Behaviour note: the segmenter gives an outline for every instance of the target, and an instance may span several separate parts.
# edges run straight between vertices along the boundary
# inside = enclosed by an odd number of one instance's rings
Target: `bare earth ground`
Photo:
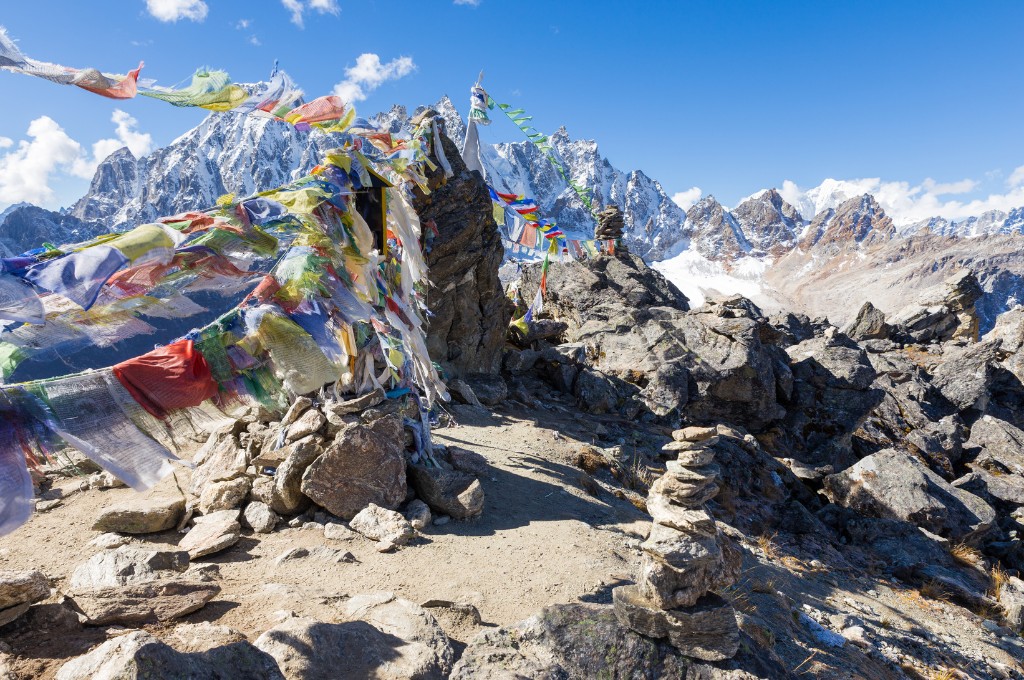
[[[454,641],[457,654],[481,628],[515,623],[552,604],[579,601],[610,603],[610,587],[632,579],[650,519],[625,499],[616,497],[614,484],[595,481],[572,464],[581,445],[633,431],[630,423],[582,415],[553,403],[551,409],[487,411],[460,406],[454,411],[459,425],[435,431],[436,440],[474,450],[489,459],[492,474],[481,480],[486,494],[485,512],[474,520],[428,527],[414,543],[388,555],[377,552],[374,543],[359,536],[347,541],[328,541],[321,530],[281,527],[271,534],[255,536],[248,532],[229,550],[196,561],[220,565],[222,593],[184,621],[213,621],[239,630],[252,640],[275,623],[282,610],[337,621],[337,602],[352,594],[385,589],[412,601],[445,600],[475,605],[481,619],[449,609],[431,609]],[[795,677],[876,678],[900,677],[880,660],[878,651],[890,644],[890,659],[906,654],[908,665],[963,669],[972,677],[969,657],[985,657],[1019,671],[1024,647],[983,630],[979,617],[954,604],[922,598],[918,592],[831,564],[816,547],[746,541],[743,577],[727,594],[745,618],[744,628],[761,645],[774,650]],[[102,507],[135,493],[127,489],[78,491],[82,478],[69,478],[58,484],[66,496],[58,507],[34,515],[27,525],[0,540],[0,569],[40,569],[58,591],[65,586],[72,570],[98,550],[85,545],[98,534],[90,528]],[[52,598],[0,631],[0,643],[13,655],[12,668],[21,677],[51,678],[64,661],[123,631],[117,628],[80,628],[58,604],[59,591]],[[808,629],[793,623],[804,604],[814,613],[844,612],[868,623],[868,650],[849,644],[835,649],[815,640]],[[293,548],[324,546],[350,551],[357,561],[339,564],[315,554],[278,563],[274,559]],[[181,536],[174,531],[135,538],[135,545],[173,546]],[[163,626],[149,628],[159,636]]]

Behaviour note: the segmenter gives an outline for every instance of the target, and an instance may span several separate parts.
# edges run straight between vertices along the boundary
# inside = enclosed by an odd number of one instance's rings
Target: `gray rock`
[[[449,392],[457,402],[476,407],[482,407],[482,404],[471,387],[464,381],[460,379],[453,379],[448,382]]]
[[[951,348],[946,350],[943,363],[933,372],[932,383],[935,388],[958,409],[962,411],[970,409],[981,411],[985,410],[990,400],[990,389],[998,370],[999,344],[986,342],[971,345],[959,350]]]
[[[144,582],[118,587],[77,590],[67,596],[67,600],[86,617],[88,624],[98,626],[115,624],[126,625],[138,625],[169,621],[184,616],[201,608],[220,592],[220,587],[213,583],[181,580],[176,579]]]
[[[203,489],[198,502],[198,510],[204,514],[209,514],[214,512],[238,508],[250,492],[252,483],[249,478],[244,476],[233,479],[212,482]]]
[[[312,400],[305,396],[298,396],[291,404],[280,422],[282,426],[286,427],[292,424],[312,406]]]
[[[241,447],[237,436],[230,430],[212,434],[206,444],[198,451],[193,459],[194,467],[189,487],[189,494],[193,497],[200,497],[205,487],[214,482],[233,479],[244,475],[248,462],[245,449]]]
[[[387,415],[368,424],[350,424],[343,427],[336,436],[333,443],[308,467],[302,477],[301,492],[339,518],[350,519],[371,503],[390,509],[397,508],[405,499],[407,490],[406,481],[402,420],[396,415]]]
[[[453,669],[451,680],[507,680],[527,678],[534,680],[563,680],[570,678],[682,678],[702,679],[727,678],[748,680],[786,677],[786,670],[775,661],[754,657],[742,648],[734,661],[707,665],[682,656],[667,640],[652,639],[639,634],[619,622],[611,605],[567,604],[549,607],[527,620],[508,628],[486,629],[472,640]]]
[[[194,559],[219,552],[233,545],[239,540],[241,527],[238,518],[240,512],[236,509],[219,511],[196,518],[194,527],[179,541],[179,548],[187,551],[191,559]]]
[[[432,518],[429,506],[419,499],[413,499],[406,507],[402,514],[417,531],[421,531],[429,525]]]
[[[600,371],[589,368],[583,368],[579,372],[572,386],[572,393],[579,401],[580,406],[589,413],[598,414],[615,413],[621,396],[611,378]]]
[[[392,592],[377,592],[356,595],[343,604],[343,615],[350,620],[365,621],[384,634],[394,636],[404,641],[409,648],[409,665],[416,668],[410,673],[414,676],[431,675],[437,668],[444,678],[450,672],[454,659],[454,652],[447,636],[432,614],[423,607],[408,600],[396,597]]]
[[[265,503],[257,501],[252,501],[246,507],[244,513],[244,523],[256,533],[271,533],[277,525],[280,519],[276,513]]]
[[[1016,474],[1005,475],[1007,474],[995,475],[984,468],[979,467],[953,482],[954,486],[978,496],[990,502],[999,501],[1013,505],[1020,506],[1024,505],[1024,477]]]
[[[385,391],[380,387],[372,391],[353,399],[341,402],[329,401],[324,405],[324,413],[329,423],[336,426],[341,426],[345,424],[344,416],[358,413],[378,405],[386,399]]]
[[[355,539],[358,534],[342,524],[332,522],[325,525],[324,530],[324,535],[327,540],[346,541]]]
[[[873,517],[891,517],[911,522],[936,534],[958,541],[972,541],[989,531],[996,519],[994,510],[980,498],[966,491],[952,486],[913,457],[894,450],[885,450],[862,459],[849,470],[824,478],[824,491],[833,502]]]
[[[267,680],[285,680],[272,658],[242,639],[189,653],[183,653],[166,644],[147,632],[138,630],[110,639],[82,656],[67,662],[57,671],[56,680],[92,680],[101,678],[113,680],[142,680],[146,678],[188,678],[192,680],[249,680],[255,678]]]
[[[858,340],[881,339],[888,339],[891,332],[891,327],[886,321],[885,314],[876,308],[869,302],[865,302],[859,311],[857,316],[843,332],[850,337]]]
[[[327,419],[318,409],[312,408],[307,411],[288,427],[286,437],[286,442],[290,443],[316,433],[326,424]]]
[[[353,620],[340,623],[328,623],[300,617],[290,617],[259,636],[254,645],[273,657],[286,678],[326,679],[331,678],[376,678],[380,680],[442,680],[451,668],[452,651],[446,637],[431,616],[424,611],[422,619],[398,608],[384,609],[379,605],[365,612],[373,618],[382,619],[382,629],[365,620]],[[423,618],[429,619],[433,624],[433,629]]]
[[[970,436],[965,445],[965,452],[974,458],[974,464],[993,470],[998,470],[1004,473],[1024,476],[1024,431],[1010,423],[990,415],[985,415],[976,421],[971,428]]]
[[[51,589],[43,572],[33,571],[0,571],[0,609],[6,609],[26,603],[30,604],[48,598]]]
[[[125,536],[117,533],[110,532],[98,535],[87,543],[87,546],[104,550],[114,549],[128,544],[132,540],[129,536]]]
[[[491,203],[486,185],[479,174],[467,171],[456,146],[445,137],[442,145],[455,175],[448,180],[441,169],[428,173],[429,194],[416,194],[413,206],[419,215],[425,234],[436,225],[437,236],[431,243],[426,259],[433,285],[427,290],[427,306],[431,312],[427,343],[431,359],[439,363],[448,377],[461,377],[469,373],[496,374],[500,368],[511,311],[498,275],[504,252],[499,233],[495,228]]]
[[[349,523],[352,530],[374,541],[388,542],[397,545],[404,545],[416,535],[412,526],[400,513],[380,507],[371,503],[356,515]]]
[[[897,312],[890,320],[898,335],[912,342],[923,343],[934,341],[940,342],[960,338],[977,342],[980,323],[975,304],[983,295],[983,290],[977,278],[969,270],[961,270],[943,283],[922,292],[916,301]]]
[[[31,603],[27,602],[4,609],[0,609],[0,627],[4,626],[16,620],[28,612],[31,607]],[[3,680],[3,676],[0,674],[0,680]]]
[[[185,571],[189,565],[189,557],[187,552],[182,550],[162,551],[138,549],[126,546],[111,550],[106,550],[95,555],[74,569],[68,584],[73,591],[101,588],[107,588],[151,581],[170,575],[176,575]]]
[[[472,390],[481,404],[491,407],[502,405],[508,398],[508,388],[503,378],[499,375],[493,375],[474,373],[465,376],[465,381]]]
[[[492,474],[493,470],[485,457],[478,453],[469,450],[454,446],[449,445],[445,447],[444,459],[455,469],[481,478],[485,478]]]
[[[278,467],[275,472],[269,505],[276,512],[282,514],[292,514],[303,510],[308,504],[308,499],[301,491],[303,476],[310,466],[324,451],[323,440],[314,434],[285,446],[285,459]],[[261,493],[265,494],[265,486]]]
[[[415,464],[409,464],[408,469],[409,481],[418,495],[433,511],[446,514],[456,519],[466,519],[482,513],[485,495],[479,481],[473,476],[467,473]]]
[[[668,638],[671,644],[686,656],[708,661],[720,661],[734,657],[739,649],[740,637],[733,607],[717,595],[707,595],[694,606],[683,609],[664,610],[653,608],[634,586],[620,586],[612,590],[614,611],[622,625],[654,638]]]
[[[1014,632],[1020,634],[1024,628],[1024,581],[1016,577],[1010,576],[1002,584],[998,593],[998,601],[1003,611],[1005,624]]]
[[[111,506],[103,510],[91,528],[97,531],[136,534],[155,533],[175,528],[185,511],[186,498],[178,488],[174,474],[170,475],[148,492]]]
[[[95,473],[90,476],[88,484],[90,489],[99,489],[122,488],[128,486],[110,472],[104,471]]]

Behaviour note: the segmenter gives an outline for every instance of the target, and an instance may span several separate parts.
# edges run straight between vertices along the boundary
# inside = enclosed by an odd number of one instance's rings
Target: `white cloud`
[[[136,128],[137,120],[127,113],[119,109],[115,109],[111,119],[115,124],[115,130],[116,138],[100,139],[92,145],[93,156],[91,161],[83,161],[92,164],[91,175],[97,165],[112,153],[123,147],[127,147],[137,157],[144,155],[152,149],[153,143],[152,136],[148,133],[139,132]]]
[[[460,5],[476,7],[480,4],[481,0],[454,0],[454,5]]]
[[[281,0],[282,5],[291,13],[291,22],[300,27],[304,27],[304,13],[308,10],[314,11],[320,14],[331,14],[337,16],[340,12],[340,8],[336,0]]]
[[[235,26],[236,30],[243,30],[248,29],[252,22],[248,19],[241,19],[237,21]]]
[[[1017,167],[1011,174],[1007,181],[1007,186],[1014,188],[1024,185],[1024,165]]]
[[[262,44],[258,37],[255,35],[251,35],[248,40],[249,43],[254,46],[261,46]]]
[[[702,194],[702,190],[698,187],[695,186],[685,191],[678,192],[672,196],[673,202],[677,204],[682,210],[686,211],[696,203],[700,198]]]
[[[41,205],[50,205],[54,199],[54,190],[49,186],[52,175],[59,171],[77,174],[77,165],[83,154],[82,146],[66,134],[58,123],[45,115],[30,122],[26,135],[31,139],[19,141],[17,147],[0,157],[0,204],[9,204],[25,201]]]
[[[84,179],[91,179],[98,164],[111,153],[126,145],[137,157],[152,149],[152,136],[136,129],[137,121],[124,111],[115,110],[111,119],[115,124],[115,138],[97,140],[92,146],[92,154],[88,153],[79,142],[70,137],[58,123],[48,116],[42,116],[30,122],[27,132],[28,139],[14,144],[13,140],[0,137],[0,148],[12,148],[0,157],[0,206],[23,201],[54,208],[55,194],[50,182],[59,174]]]
[[[5,137],[0,136],[0,148],[8,148],[13,146],[14,142],[11,138]]]
[[[184,19],[200,22],[206,18],[208,11],[208,5],[202,0],[146,0],[147,9],[152,16],[160,21],[167,22],[174,22]]]
[[[334,86],[334,93],[347,102],[352,102],[365,100],[368,94],[385,82],[403,77],[413,72],[416,67],[411,57],[404,56],[396,58],[385,64],[381,62],[380,58],[377,54],[369,53],[364,53],[357,58],[355,66],[346,68],[346,79]]]
[[[807,220],[822,210],[834,207],[846,199],[866,193],[872,194],[885,211],[897,225],[904,226],[932,217],[942,217],[952,220],[960,220],[992,210],[1006,211],[1024,205],[1024,165],[1013,172],[1008,183],[1009,191],[1002,193],[989,193],[986,197],[967,200],[953,199],[947,201],[946,196],[961,195],[975,191],[981,184],[976,180],[966,179],[950,183],[939,183],[929,178],[915,185],[905,181],[884,181],[879,178],[864,178],[849,180],[826,179],[820,186],[805,191],[789,180],[784,181],[780,193],[786,201],[794,205]]]

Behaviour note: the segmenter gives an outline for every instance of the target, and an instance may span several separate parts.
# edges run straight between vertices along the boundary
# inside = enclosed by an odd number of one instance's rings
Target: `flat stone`
[[[708,592],[732,584],[733,574],[728,572],[724,559],[717,557],[713,559],[694,561],[681,568],[674,567],[645,552],[641,558],[637,579],[637,586],[643,596],[662,609],[691,606],[701,597]]]
[[[190,558],[194,559],[219,552],[233,545],[239,540],[241,527],[238,518],[238,510],[225,510],[196,518],[194,526],[179,542],[178,548],[188,551]]]
[[[302,493],[336,516],[348,520],[371,504],[394,510],[405,500],[407,489],[403,443],[402,419],[396,415],[387,415],[368,424],[348,424],[337,433],[333,443],[304,471],[301,482]]]
[[[672,434],[674,441],[689,441],[691,442],[704,441],[712,439],[717,443],[718,439],[718,430],[714,427],[688,426],[674,431]]]
[[[6,609],[26,603],[30,604],[47,598],[50,593],[49,584],[43,572],[32,570],[24,571],[0,571],[0,609]]]
[[[658,479],[651,487],[649,494],[666,496],[676,503],[685,507],[697,508],[713,498],[719,491],[718,485],[711,479],[699,481],[681,481],[672,473],[668,473]]]
[[[740,635],[733,608],[723,599],[715,595],[706,595],[693,607],[665,611],[649,607],[648,601],[640,595],[635,586],[620,586],[612,590],[614,611],[621,624],[650,637],[659,638],[668,637],[670,643],[686,656],[706,661],[722,661],[733,657],[739,649]]]
[[[400,513],[380,507],[371,503],[354,517],[350,523],[351,529],[374,541],[389,542],[395,545],[404,545],[416,535],[412,526]]]
[[[721,550],[716,537],[685,532],[658,524],[652,524],[650,535],[640,546],[643,550],[658,557],[669,565],[679,568],[686,568],[700,562],[713,562],[722,560]]]
[[[286,442],[290,443],[311,435],[319,431],[327,421],[326,417],[317,409],[311,408],[288,427],[286,437]]]
[[[0,610],[0,627],[7,625],[28,612],[32,603],[26,602],[6,609]],[[0,680],[4,677],[0,674]]]
[[[125,501],[105,508],[92,526],[95,531],[134,534],[154,533],[174,529],[185,511],[186,498],[177,487],[175,475],[170,475],[145,494],[132,497]]]
[[[679,441],[677,440],[670,442],[662,447],[663,451],[671,452],[692,451],[700,451],[712,448],[719,440],[718,435],[709,439],[697,441]]]
[[[667,496],[652,493],[647,498],[647,510],[655,523],[690,533],[712,536],[717,535],[717,527],[714,519],[708,511],[702,507],[692,509],[672,503]]]
[[[242,503],[251,490],[251,480],[244,476],[233,479],[212,482],[205,487],[200,495],[197,508],[201,513],[206,514],[240,507]]]
[[[68,596],[68,600],[85,615],[89,625],[139,625],[167,621],[182,617],[201,608],[220,592],[220,587],[213,583],[178,580],[163,580],[111,588],[105,588],[77,591]]]
[[[350,400],[340,402],[330,401],[325,404],[323,409],[328,422],[337,427],[346,424],[342,417],[361,412],[382,403],[386,398],[386,394],[382,388],[377,388],[371,392]]]
[[[325,525],[324,530],[325,539],[339,541],[349,541],[354,539],[360,534],[358,534],[342,524],[332,522]]]
[[[271,533],[277,525],[280,519],[278,515],[265,503],[258,501],[252,501],[246,507],[244,513],[244,523],[256,533]]]
[[[189,485],[189,495],[196,498],[200,497],[205,487],[214,482],[232,479],[244,475],[248,462],[246,451],[242,448],[236,435],[231,431],[224,431],[212,434],[207,442],[196,454],[193,460],[194,467]]]
[[[471,475],[463,472],[415,464],[408,465],[409,480],[417,494],[433,511],[451,516],[455,519],[465,519],[479,514],[483,511],[484,495],[482,487],[477,479]]]
[[[114,549],[126,545],[131,542],[132,538],[113,532],[100,534],[88,542],[86,546],[104,550]]]
[[[182,550],[164,551],[156,550],[145,550],[124,546],[111,550],[105,550],[93,556],[75,568],[69,582],[69,586],[74,592],[78,590],[115,587],[155,580],[170,574],[180,574],[189,567],[189,557],[187,552]]]
[[[715,449],[705,449],[701,450],[680,451],[675,460],[670,460],[666,461],[666,468],[672,472],[680,472],[682,468],[702,467],[710,464],[714,461],[716,453]]]

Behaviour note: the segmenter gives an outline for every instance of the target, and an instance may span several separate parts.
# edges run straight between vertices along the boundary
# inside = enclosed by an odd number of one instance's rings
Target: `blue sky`
[[[5,3],[0,22],[28,56],[73,66],[123,73],[145,59],[144,76],[164,85],[183,83],[198,66],[224,68],[239,82],[266,77],[276,59],[311,96],[327,94],[347,79],[346,70],[362,64],[364,100],[356,103],[361,113],[372,113],[398,103],[413,107],[448,94],[465,110],[470,85],[481,68],[492,97],[527,108],[544,132],[565,124],[573,137],[593,138],[616,167],[643,170],[683,201],[711,192],[729,206],[761,188],[778,185],[794,196],[832,177],[885,196],[886,208],[907,215],[946,214],[954,217],[986,208],[1024,204],[1024,136],[1021,132],[1023,54],[1018,45],[1024,2],[657,2],[446,0],[259,0],[118,0],[100,3],[52,2],[42,12],[35,3]],[[84,192],[95,156],[128,139],[138,149],[166,144],[198,122],[204,114],[141,98],[116,102],[33,78],[0,71],[0,90],[6,103],[0,117],[0,208],[43,173],[48,207],[66,204]],[[483,135],[490,142],[520,139],[511,123],[499,119]],[[4,172],[23,174],[21,181],[3,191]],[[117,135],[114,109],[124,110]]]

